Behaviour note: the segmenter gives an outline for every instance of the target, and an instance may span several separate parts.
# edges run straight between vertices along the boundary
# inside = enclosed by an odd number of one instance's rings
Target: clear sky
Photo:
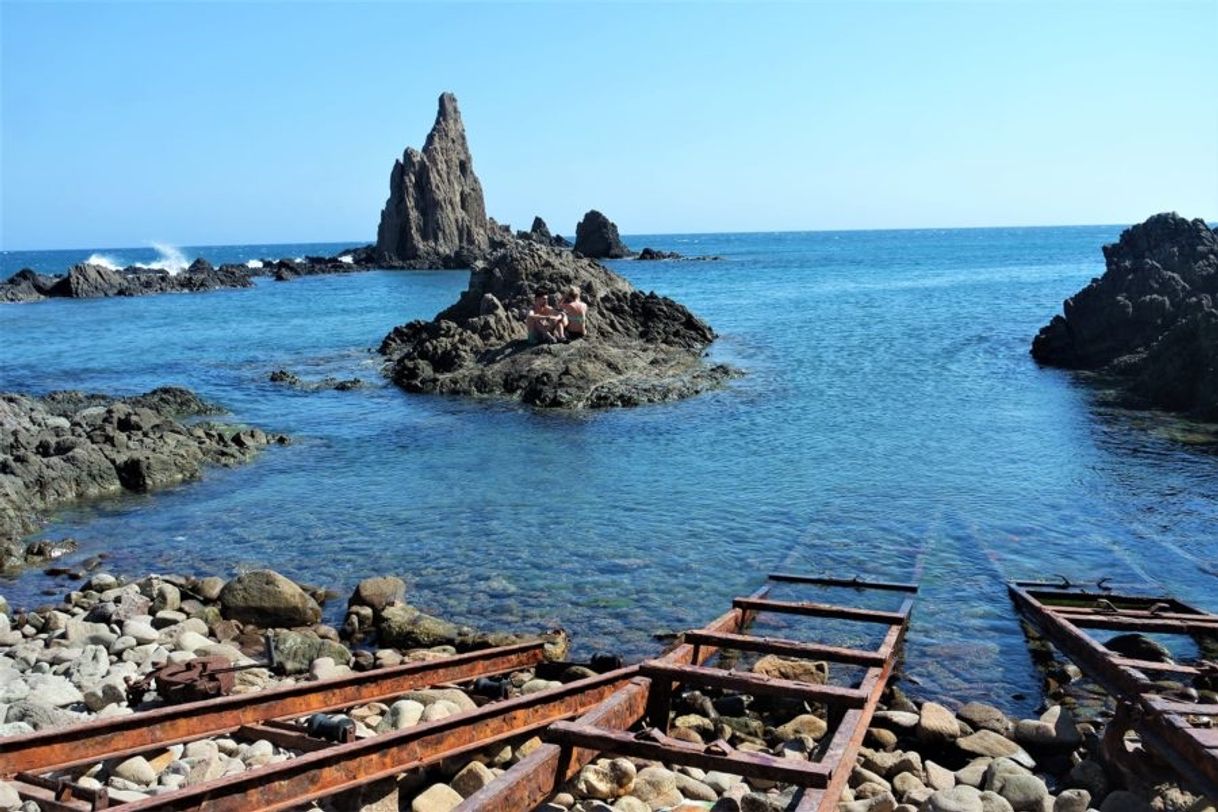
[[[1218,0],[1117,2],[622,4],[35,3],[0,0],[2,107],[0,246],[4,249],[373,240],[393,161],[407,145],[421,146],[443,89],[458,95],[490,215],[523,228],[539,212],[556,232],[570,235],[583,210],[600,207],[628,233],[1127,223],[1173,208],[1188,217],[1218,217]]]

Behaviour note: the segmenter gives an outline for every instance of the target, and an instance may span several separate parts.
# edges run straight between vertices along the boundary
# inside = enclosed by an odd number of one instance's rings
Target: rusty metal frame
[[[1121,734],[1126,724],[1136,730],[1145,744],[1174,767],[1180,776],[1209,798],[1218,800],[1218,728],[1199,725],[1189,720],[1191,716],[1211,719],[1208,725],[1218,725],[1218,703],[1184,703],[1159,696],[1154,673],[1201,674],[1203,669],[1185,664],[1166,664],[1124,657],[1106,648],[1086,630],[1091,629],[1155,632],[1194,636],[1205,634],[1218,638],[1218,616],[1167,597],[1097,593],[1049,588],[1023,582],[1011,582],[1007,588],[1017,610],[1051,642],[1118,701]]]
[[[684,634],[681,644],[661,658],[641,664],[637,679],[575,722],[551,725],[544,736],[549,742],[459,805],[456,812],[488,810],[515,812],[534,809],[602,751],[785,781],[801,787],[792,805],[799,812],[833,812],[853,768],[868,725],[893,670],[908,624],[916,585],[782,574],[771,575],[770,582],[872,589],[909,593],[896,613],[813,602],[768,601],[769,584],[747,598],[735,598],[732,609],[703,628]],[[788,695],[830,706],[830,733],[810,761],[796,761],[734,750],[720,742],[698,747],[666,736],[673,686],[683,684],[717,685],[748,693]],[[768,678],[755,674],[702,667],[720,648],[827,660],[866,668],[858,687],[848,688]],[[744,631],[757,614],[767,612],[843,619],[857,623],[886,625],[888,629],[878,650],[871,651],[749,635]],[[643,720],[648,726],[637,735],[625,732]]]
[[[23,799],[35,800],[43,809],[82,812],[119,806],[132,810],[268,810],[289,808],[529,734],[589,710],[629,682],[637,674],[637,667],[624,668],[547,690],[489,704],[443,719],[367,739],[336,743],[310,738],[289,719],[395,697],[416,688],[465,682],[486,675],[507,673],[542,662],[544,643],[538,642],[483,650],[436,661],[412,664],[253,693],[174,706],[111,720],[100,720],[62,729],[0,740],[0,768]],[[65,778],[51,778],[45,774],[162,749],[167,745],[224,734],[245,738],[267,738],[303,753],[296,758],[134,802],[116,803],[105,789],[93,791]]]
[[[122,717],[92,720],[78,725],[0,739],[0,776],[35,770],[49,772],[108,759],[129,756],[186,741],[231,733],[246,725],[334,710],[396,696],[417,688],[514,671],[535,665],[545,659],[542,641],[470,652],[441,660],[409,664],[250,693],[166,707]]]

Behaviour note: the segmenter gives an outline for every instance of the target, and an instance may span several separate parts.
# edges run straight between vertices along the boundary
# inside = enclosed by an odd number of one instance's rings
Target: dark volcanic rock
[[[631,250],[622,243],[616,225],[598,210],[589,210],[576,228],[575,251],[587,257],[596,259],[609,258],[624,258],[632,255]]]
[[[204,424],[184,425],[174,418],[215,411],[188,390],[167,387],[133,398],[116,398],[72,392],[53,393],[41,399],[0,393],[0,569],[18,565],[23,557],[17,540],[36,529],[39,515],[68,501],[114,494],[124,490],[147,491],[199,477],[205,464],[234,465],[251,459],[265,444],[287,440],[255,429],[237,430]]]
[[[1218,420],[1218,311],[1214,310],[1218,289],[1218,236],[1200,219],[1189,221],[1173,213],[1158,214],[1122,233],[1118,243],[1104,247],[1106,273],[1064,303],[1064,316],[1055,316],[1033,340],[1032,356],[1042,363],[1073,369],[1098,370],[1125,380],[1129,392],[1154,405],[1186,412],[1207,420]]]
[[[684,257],[676,252],[665,252],[661,250],[656,250],[649,247],[644,247],[635,258],[639,261],[654,261],[676,259],[680,259]]]
[[[489,246],[488,225],[481,185],[476,176],[456,98],[450,92],[440,95],[437,118],[421,152],[408,147],[401,160],[395,162],[390,178],[390,194],[382,211],[376,246],[378,254],[389,264],[420,263],[438,267],[460,267],[485,254]]]
[[[133,266],[120,270],[88,263],[76,264],[63,276],[40,276],[26,269],[0,284],[0,301],[36,301],[48,298],[101,298],[117,296],[132,296],[176,292],[198,292],[229,288],[251,287],[252,283],[246,270],[239,266],[223,266],[218,270],[205,260],[198,259],[185,271],[175,275],[163,270]]]
[[[700,356],[715,337],[711,328],[678,303],[668,298],[638,292],[624,279],[595,262],[558,249],[521,241],[498,251],[472,269],[469,284],[458,301],[431,321],[416,321],[393,329],[379,349],[387,358],[387,372],[398,385],[411,392],[509,396],[540,407],[587,408],[633,405],[679,399],[717,386],[734,373],[726,367],[705,365]],[[588,337],[566,344],[529,346],[524,321],[536,292],[554,293],[576,285],[588,307]]]

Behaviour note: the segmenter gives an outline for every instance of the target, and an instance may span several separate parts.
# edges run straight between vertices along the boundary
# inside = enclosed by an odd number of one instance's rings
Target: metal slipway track
[[[1163,696],[1157,680],[1167,676],[1207,677],[1218,682],[1218,663],[1203,660],[1194,664],[1165,663],[1128,657],[1107,648],[1087,630],[1095,629],[1187,635],[1200,642],[1204,639],[1218,642],[1218,616],[1169,598],[1075,591],[1066,586],[1051,589],[1040,583],[1012,582],[1007,589],[1018,611],[1050,641],[1117,700],[1117,713],[1104,733],[1103,748],[1107,757],[1118,762],[1131,760],[1123,740],[1127,730],[1136,730],[1145,746],[1167,761],[1190,785],[1212,800],[1218,800],[1218,702],[1185,702]]]
[[[119,806],[126,810],[275,810],[289,808],[454,757],[470,755],[489,746],[534,733],[555,722],[584,713],[637,675],[637,667],[623,668],[548,690],[496,702],[436,721],[365,739],[338,744],[310,737],[290,719],[389,699],[419,688],[442,686],[536,666],[544,660],[543,642],[482,650],[433,662],[417,663],[252,693],[168,707],[114,719],[97,720],[68,728],[0,739],[0,774],[9,779],[23,799],[36,801],[44,810],[88,810]],[[264,739],[302,754],[295,758],[131,803],[112,802],[105,788],[94,790],[79,785],[73,778],[93,763],[164,751],[165,746],[219,735],[250,741]]]
[[[294,720],[396,697],[424,687],[442,687],[539,666],[544,660],[543,642],[488,649],[431,662],[418,663],[174,706],[65,728],[0,739],[0,772],[25,800],[34,800],[45,810],[81,812],[111,807],[133,810],[224,810],[228,812],[289,809],[450,759],[471,758],[491,747],[540,733],[549,740],[483,792],[466,799],[463,809],[528,809],[599,750],[609,750],[794,783],[803,788],[796,809],[830,812],[851,772],[869,721],[897,661],[917,586],[905,584],[774,574],[769,583],[839,587],[905,595],[899,610],[887,611],[824,603],[768,601],[769,585],[748,596],[734,599],[732,609],[705,627],[687,633],[682,644],[659,659],[571,682],[556,688],[493,702],[443,719],[365,739],[335,742],[312,737]],[[812,761],[801,762],[733,749],[723,741],[701,749],[667,737],[669,710],[675,684],[710,686],[756,695],[780,695],[828,706],[831,732]],[[78,777],[98,762],[114,763],[138,754],[155,757],[171,745],[218,736],[248,741],[263,739],[299,754],[294,758],[135,801],[118,803],[105,788],[82,787]],[[863,676],[853,686],[823,685],[703,667],[703,663],[721,648],[827,660],[863,668]],[[748,624],[760,613],[837,619],[886,630],[878,650],[866,650],[745,634]],[[650,722],[647,739],[621,733],[645,716]]]

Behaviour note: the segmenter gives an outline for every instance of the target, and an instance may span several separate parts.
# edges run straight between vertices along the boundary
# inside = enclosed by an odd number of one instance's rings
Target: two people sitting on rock
[[[540,291],[535,294],[533,307],[526,317],[529,344],[567,343],[571,340],[584,337],[587,311],[587,304],[581,301],[580,290],[572,285],[564,293],[560,301],[555,303],[550,295]]]

